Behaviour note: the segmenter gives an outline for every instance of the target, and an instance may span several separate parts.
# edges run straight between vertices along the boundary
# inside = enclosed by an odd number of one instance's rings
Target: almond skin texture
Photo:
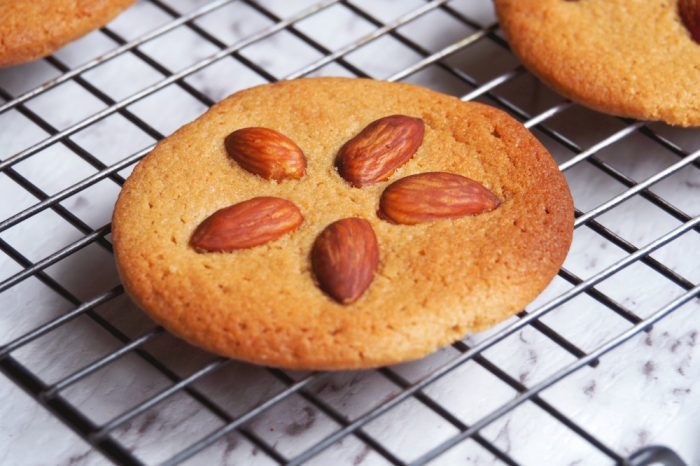
[[[273,241],[285,234],[296,230],[303,221],[303,216],[295,204],[287,200],[274,197],[258,197],[218,210],[202,222],[197,228],[191,238],[191,246],[199,252],[228,252],[233,250],[250,248]]]
[[[360,187],[387,180],[396,169],[408,161],[415,153],[423,141],[424,131],[424,124],[421,119],[402,115],[393,115],[382,118],[371,123],[341,148],[336,159],[336,164],[340,175],[353,186]]]
[[[700,44],[700,0],[679,0],[679,11],[684,24],[689,31],[693,39]]]
[[[327,226],[315,240],[311,255],[313,270],[321,288],[336,301],[341,304],[349,304],[357,301],[373,281],[375,273],[379,260],[379,253],[376,236],[369,222],[359,218],[346,218],[335,222]]]
[[[379,216],[397,224],[411,225],[443,219],[454,218],[479,214],[493,210],[501,203],[496,195],[479,183],[463,176],[444,172],[429,172],[406,177],[394,182],[385,189],[381,196]]]
[[[307,162],[302,150],[288,137],[272,129],[257,127],[238,129],[225,138],[225,146],[228,153],[242,168],[265,179],[280,181],[286,179],[299,179],[304,176]]]

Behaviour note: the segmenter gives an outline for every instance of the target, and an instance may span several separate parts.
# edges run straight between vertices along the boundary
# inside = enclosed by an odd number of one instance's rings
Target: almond
[[[313,246],[311,256],[313,270],[321,288],[336,301],[342,304],[349,304],[355,302],[372,283],[379,260],[379,254],[376,236],[369,222],[359,218],[347,218],[335,222],[327,226],[317,238]]]
[[[302,150],[288,137],[272,129],[257,127],[238,129],[225,138],[225,146],[228,153],[242,168],[265,179],[271,180],[298,179],[304,176],[307,162]]]
[[[421,144],[424,136],[424,124],[421,119],[402,115],[393,115],[382,118],[371,123],[356,136],[346,143],[340,150],[336,162],[340,175],[353,186],[358,187],[367,186],[387,179],[399,167],[408,161],[415,153]]]
[[[290,201],[274,197],[257,197],[219,210],[203,221],[197,228],[191,238],[191,244],[194,249],[200,252],[226,252],[240,249],[251,248],[277,239],[283,235],[297,229],[303,221],[303,216],[295,204]]]
[[[410,225],[448,218],[456,218],[490,211],[498,207],[500,201],[496,195],[479,183],[463,176],[444,172],[429,172],[410,176],[401,179],[388,186],[382,194],[380,201],[380,216],[395,223]]]
[[[684,24],[689,31],[693,39],[698,43],[700,43],[700,0],[679,0],[679,12]]]

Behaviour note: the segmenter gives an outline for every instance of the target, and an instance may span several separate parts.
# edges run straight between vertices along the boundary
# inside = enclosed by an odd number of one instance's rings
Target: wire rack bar
[[[51,208],[61,201],[75,194],[121,170],[137,162],[150,152],[155,147],[155,143],[143,149],[108,167],[101,170],[73,185],[51,196],[36,196],[43,200],[38,203],[13,215],[0,223],[0,232],[5,230],[38,213],[47,208]],[[6,169],[5,173],[8,173]]]
[[[34,374],[12,358],[0,359],[0,371],[11,380],[67,425],[71,427],[77,434],[84,438],[96,427],[93,423],[77,409],[60,397],[54,398],[49,401],[44,400],[38,395],[47,387]],[[98,444],[91,444],[96,448],[100,450],[106,457],[118,464],[127,464],[137,466],[144,464],[119,443],[111,439],[106,439]]]
[[[0,283],[0,293],[10,288],[20,282],[30,277],[40,271],[54,264],[64,258],[69,256],[75,252],[92,243],[110,233],[112,224],[108,224],[90,233],[60,250],[53,254],[25,268],[19,272]]]
[[[229,55],[268,81],[274,80],[274,76],[263,68],[241,54],[239,50],[233,50]],[[184,25],[199,36],[222,50],[226,49],[227,45],[205,30],[194,23],[187,23]],[[181,83],[191,95],[195,96],[208,106],[212,106],[214,102],[208,97],[200,92],[192,86],[181,80],[177,83]],[[177,17],[179,14],[165,3],[159,0],[149,0],[155,5],[164,12],[173,17]],[[148,60],[160,66],[158,62],[148,57]],[[172,74],[170,71],[165,70],[165,75],[168,76]],[[291,28],[290,24],[287,29]]]
[[[179,464],[209,446],[254,418],[259,414],[263,412],[292,395],[311,383],[315,378],[314,374],[311,374],[293,384],[281,392],[240,416],[236,420],[205,436],[185,449],[181,451],[163,463],[163,466]]]
[[[626,320],[632,323],[638,323],[642,319],[630,310],[601,292],[594,287],[591,287],[585,290],[585,293],[611,310]],[[580,285],[584,280],[562,267],[558,275],[573,285]]]
[[[466,430],[468,426],[448,410],[428,396],[424,393],[419,391],[413,396],[419,401],[461,431]],[[472,438],[474,441],[501,461],[506,464],[511,465],[517,465],[518,463],[504,452],[483,437],[477,433]],[[382,368],[377,370],[401,389],[404,389],[411,385],[408,381],[390,368]]]
[[[654,131],[647,126],[643,126],[640,130],[640,133],[647,137],[649,139],[659,144],[671,152],[680,157],[686,156],[687,152],[678,145],[666,137],[663,136]],[[695,161],[693,164],[695,168],[700,169],[700,161]]]
[[[349,425],[347,417],[341,414],[328,403],[310,393],[306,389],[302,388],[298,393],[303,399],[311,404],[325,414],[342,427]],[[366,445],[370,447],[390,463],[396,465],[402,465],[405,463],[397,457],[388,449],[381,444],[378,440],[361,430],[357,430],[352,434]],[[292,383],[293,379],[279,370],[277,374],[280,380],[288,384]]]
[[[687,290],[694,286],[692,282],[671,269],[652,257],[648,256],[644,256],[638,260],[643,263],[670,281]],[[634,253],[638,251],[638,248],[626,240],[615,234],[605,227],[595,221],[590,221],[585,225],[590,229],[602,237],[608,240],[616,246],[628,253]]]
[[[475,43],[497,29],[497,23],[487,27],[488,28],[481,29],[468,36],[449,45],[439,51],[432,54],[418,61],[417,63],[386,78],[387,81],[397,81],[405,78],[417,72],[438,61],[448,57],[453,54]],[[509,79],[508,77],[504,82]]]
[[[336,51],[297,71],[286,76],[284,79],[295,79],[309,74],[314,71],[331,62],[392,31],[405,24],[435,9],[448,1],[446,0],[434,0],[423,6],[418,8],[399,18],[395,21],[387,25],[382,26],[352,43]]]
[[[181,380],[177,383],[160,392],[152,397],[104,424],[103,426],[91,434],[91,439],[100,440],[106,436],[108,432],[113,430],[120,425],[141,414],[172,395],[192,382],[202,377],[211,373],[229,363],[230,359],[218,358],[213,362],[208,364],[191,375]]]
[[[466,101],[470,101],[490,92],[497,87],[514,79],[526,72],[522,66],[519,66],[511,71],[506,72],[488,81],[477,87],[477,88],[461,97],[460,100]],[[539,118],[532,117],[528,122],[532,126],[536,126],[542,121],[564,110],[563,109],[554,108],[542,113]]]
[[[669,176],[684,167],[692,163],[700,158],[700,149],[678,162],[659,172],[643,181],[638,183],[624,192],[616,196],[585,213],[575,220],[575,227],[582,225],[592,218],[600,215],[645,189]]]
[[[561,171],[565,171],[576,165],[587,158],[605,148],[621,140],[627,136],[635,132],[645,125],[641,122],[637,122],[628,126],[597,143],[563,163],[559,165]]]
[[[291,25],[285,30],[301,40],[307,45],[323,55],[327,55],[333,52],[301,31],[293,25]],[[274,22],[279,22],[282,18],[273,13],[272,11],[253,1],[242,0],[248,5],[256,11],[268,19]],[[342,57],[337,57],[336,63],[355,75],[359,77],[368,77],[368,75],[358,68],[350,63]],[[278,79],[272,76],[267,81],[277,81]],[[320,63],[317,67],[321,67]],[[283,80],[288,78],[282,78]]]
[[[41,393],[42,397],[49,398],[55,397],[58,392],[68,387],[123,356],[134,349],[161,335],[164,330],[160,327],[156,327],[140,337],[135,338],[118,350],[114,351],[82,368],[57,382],[49,386]]]
[[[16,339],[0,347],[0,360],[8,356],[11,352],[24,345],[42,336],[88,311],[118,296],[122,293],[123,289],[121,285],[90,300],[83,303],[74,309],[56,318],[36,329],[31,331]]]

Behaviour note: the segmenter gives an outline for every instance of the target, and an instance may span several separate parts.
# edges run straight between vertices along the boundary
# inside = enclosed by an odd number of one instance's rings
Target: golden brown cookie
[[[678,126],[699,126],[700,120],[700,1],[694,0],[494,0],[498,17],[513,50],[530,70],[560,93],[579,103],[606,113],[645,120],[660,120]]]
[[[66,44],[107,23],[121,11],[132,4],[134,0],[0,0],[0,67],[14,65],[31,61],[48,55]]]
[[[501,111],[410,85],[360,79],[314,78],[263,85],[234,94],[163,141],[134,170],[122,189],[113,217],[113,241],[117,264],[125,287],[136,303],[170,331],[195,345],[237,359],[279,367],[313,369],[343,369],[373,367],[421,357],[467,334],[487,327],[521,310],[552,280],[568,251],[573,231],[573,204],[564,178],[545,148],[519,123]],[[268,179],[280,171],[259,169],[274,162],[293,169],[279,181]],[[267,143],[278,156],[273,159],[264,149]]]

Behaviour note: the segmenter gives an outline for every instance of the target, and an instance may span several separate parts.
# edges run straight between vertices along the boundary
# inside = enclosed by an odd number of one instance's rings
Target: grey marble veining
[[[700,330],[698,301],[694,299],[654,326],[603,357],[595,368],[587,366],[542,392],[540,399],[622,456],[643,446],[662,443],[676,449],[690,465],[700,465]],[[284,389],[285,384],[266,369],[232,361],[149,410],[120,425],[111,435],[145,463],[156,464],[226,424],[191,395],[202,394],[233,419]],[[492,363],[515,383],[529,388],[576,360],[575,356],[529,325],[427,387],[423,392],[465,424],[473,423],[516,396],[518,392],[484,367]],[[5,344],[120,284],[110,252],[100,243],[92,243],[44,269],[44,281],[32,276],[0,294],[0,344]],[[154,325],[122,294],[13,352],[12,356],[50,385],[124,346],[114,334],[133,339],[154,330]],[[69,139],[106,167],[143,150],[206,110],[207,106],[176,84],[169,84],[112,114],[75,132]],[[342,427],[300,393],[277,405],[193,457],[186,464],[276,464],[251,438],[257,438],[290,459]],[[94,465],[108,461],[8,380],[0,376],[0,465]],[[480,435],[523,465],[612,465],[610,459],[537,405],[529,401],[485,427]],[[132,351],[62,391],[61,396],[97,424],[103,424],[172,385],[170,378]],[[13,166],[15,178],[0,172],[0,219],[7,219],[40,201],[17,182],[19,176],[51,196],[99,172],[62,143],[49,146]],[[411,461],[460,431],[414,397],[364,426],[362,430],[403,461]],[[592,351],[633,325],[589,294],[581,294],[546,315],[540,320],[584,352]],[[401,392],[401,388],[378,370],[325,374],[306,389],[351,421]],[[643,319],[685,291],[643,263],[634,263],[595,286],[622,310]],[[85,233],[48,208],[0,233],[0,238],[33,263],[81,239]],[[681,222],[638,194],[597,217],[599,224],[639,248],[679,226]],[[637,131],[596,153],[597,159],[638,183],[682,159]],[[319,61],[324,55],[285,29],[237,52],[277,80]],[[27,102],[26,107],[60,132],[110,106],[70,80]],[[151,86],[158,86],[164,75],[130,52],[85,72],[81,77],[116,102]],[[334,5],[296,24],[297,29],[330,50],[337,50],[375,30],[375,26],[342,5]],[[183,25],[139,47],[140,51],[174,74],[218,51],[218,47]],[[268,79],[229,55],[187,76],[183,81],[213,101]],[[423,58],[389,34],[345,55],[343,60],[374,78],[386,78]],[[243,2],[233,2],[193,21],[222,43],[233,44],[275,24]],[[573,105],[547,121],[547,127],[563,134],[583,150],[627,127],[623,121]],[[585,225],[576,229],[573,247],[563,267],[584,281],[625,257],[627,253]],[[482,84],[519,65],[508,51],[485,38],[445,59],[446,63]],[[397,30],[432,54],[476,31],[438,8]],[[565,171],[578,209],[587,212],[629,189],[594,165],[584,161]],[[59,202],[90,230],[107,225],[120,186],[107,177]],[[215,360],[213,356],[162,333],[142,347],[176,376],[186,377]],[[515,77],[492,90],[532,116],[565,101],[522,70]],[[690,164],[649,188],[689,216],[700,215],[700,169]],[[650,255],[694,284],[700,282],[700,235],[691,230]],[[0,114],[0,159],[6,158],[50,136],[16,108]],[[110,24],[109,29],[129,41],[173,19],[149,1],[140,1]],[[311,460],[309,464],[381,465],[389,462],[355,436],[348,436]],[[0,71],[0,87],[15,96],[61,74],[50,63],[41,61]],[[119,45],[98,30],[59,51],[55,56],[69,67],[79,66]],[[458,96],[467,95],[474,88],[435,64],[404,79]],[[460,355],[452,346],[421,360],[390,368],[405,383],[414,382]],[[435,460],[433,464],[494,465],[500,462],[471,438]],[[357,0],[353,3],[386,24],[426,4],[422,1]],[[650,128],[688,153],[700,149],[700,131],[649,124]],[[457,0],[449,4],[484,27],[496,21],[488,0]],[[315,2],[266,0],[259,2],[279,17],[289,17]],[[536,127],[534,131],[561,164],[578,155]],[[533,310],[571,289],[573,285],[559,276],[527,310]],[[19,273],[24,267],[0,252],[0,281]],[[167,0],[168,5],[182,14],[205,5],[204,0]],[[353,75],[339,63],[330,63],[313,70],[310,75]],[[472,346],[516,321],[515,317],[489,331],[464,338]],[[151,129],[146,131],[129,122],[136,117]],[[127,177],[134,165],[118,170],[119,177]],[[489,96],[480,96],[477,101],[494,104]],[[94,318],[108,322],[109,331]],[[290,373],[294,381],[305,375]]]

